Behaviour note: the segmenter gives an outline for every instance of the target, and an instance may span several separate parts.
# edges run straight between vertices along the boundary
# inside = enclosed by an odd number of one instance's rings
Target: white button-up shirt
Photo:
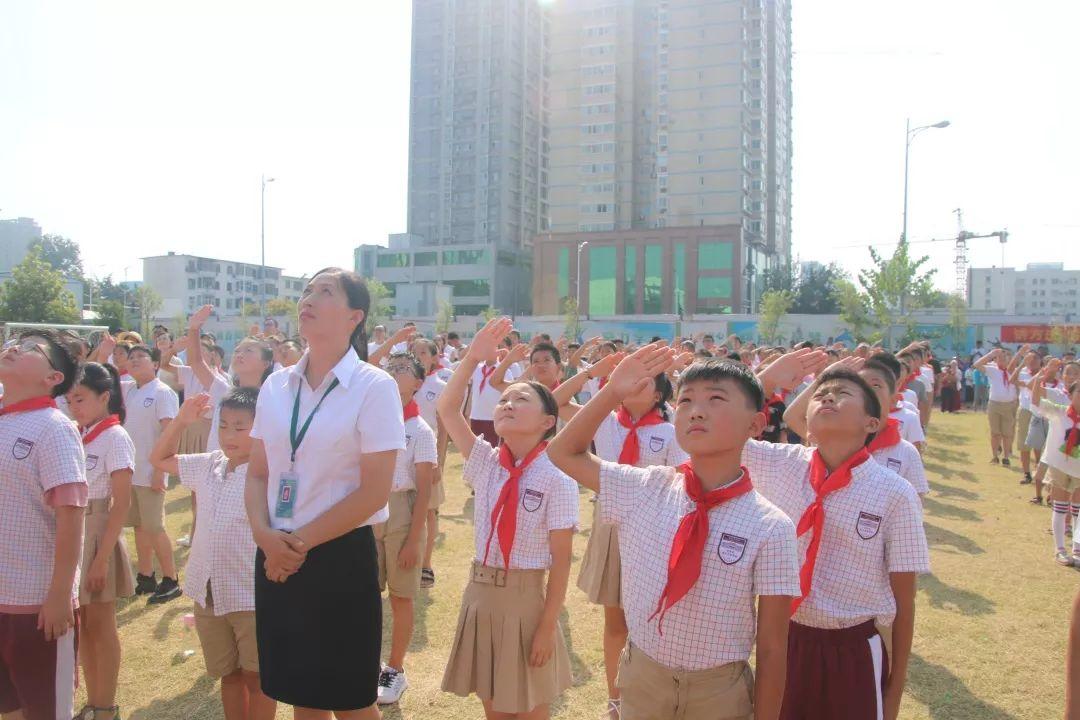
[[[240,465],[231,472],[227,471],[228,461],[221,450],[210,453],[177,455],[180,483],[195,493],[197,514],[193,539],[182,591],[202,607],[206,607],[208,583],[213,599],[213,613],[218,616],[236,612],[254,611],[254,562],[256,549],[244,503],[247,464]]]
[[[393,476],[392,492],[415,490],[416,464],[423,463],[437,464],[436,439],[433,431],[423,418],[418,416],[405,421],[405,448],[398,452]]]
[[[688,454],[677,444],[674,425],[668,421],[659,424],[640,427],[637,431],[640,453],[636,467],[663,466],[676,467],[689,459]],[[594,439],[597,455],[603,460],[617,462],[629,430],[618,421],[617,413],[612,412],[602,422],[595,435]]]
[[[397,383],[384,371],[363,361],[350,348],[316,388],[311,388],[304,376],[310,355],[306,352],[297,365],[276,372],[267,379],[259,394],[256,417],[250,436],[264,443],[269,472],[267,500],[271,526],[275,529],[294,530],[312,521],[362,486],[361,455],[404,448],[403,412]],[[290,426],[294,402],[299,389],[300,403],[297,433],[336,377],[340,385],[326,396],[297,451],[295,464],[291,462]],[[275,513],[281,476],[291,468],[300,478],[294,493],[293,518],[276,518]],[[385,506],[357,526],[373,525],[388,520],[388,510]]]
[[[128,431],[136,451],[136,460],[132,483],[136,486],[150,487],[153,469],[148,456],[162,433],[161,421],[174,419],[178,413],[179,403],[177,394],[163,382],[156,378],[139,388],[134,381],[123,382],[126,417],[123,427]]]
[[[85,458],[86,476],[89,487],[88,500],[106,499],[112,496],[111,473],[122,469],[135,469],[135,448],[126,430],[121,426],[114,426],[107,429],[85,446]],[[93,430],[96,424],[87,429],[87,433]]]
[[[919,495],[926,495],[929,491],[929,486],[921,456],[917,449],[908,441],[901,439],[897,445],[879,450],[872,454],[872,458],[885,467],[895,472],[908,481]]]

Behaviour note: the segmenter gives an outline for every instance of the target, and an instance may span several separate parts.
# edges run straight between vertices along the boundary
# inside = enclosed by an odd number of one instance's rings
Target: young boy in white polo
[[[380,674],[377,703],[382,705],[396,703],[408,686],[404,670],[404,658],[413,634],[414,620],[414,599],[420,587],[421,567],[425,545],[427,514],[437,459],[435,433],[421,415],[414,397],[423,383],[426,375],[423,367],[414,355],[407,353],[394,353],[389,356],[385,369],[397,382],[404,411],[405,449],[398,451],[389,503],[389,520],[374,527],[379,569],[380,586],[389,590],[393,626],[390,655]]]
[[[174,475],[197,497],[195,530],[184,580],[184,592],[194,601],[196,627],[209,676],[220,681],[225,720],[273,720],[277,703],[261,692],[255,627],[254,566],[256,547],[247,517],[244,500],[246,475],[252,442],[250,432],[254,419],[259,390],[252,388],[233,388],[220,402],[218,427],[212,429],[217,435],[221,448],[210,453],[176,454],[184,431],[211,411],[209,394],[198,394],[186,399],[174,421],[167,426],[149,456],[156,470]]]
[[[136,461],[132,483],[132,502],[127,525],[134,527],[137,557],[136,595],[150,594],[149,602],[154,604],[167,602],[181,595],[171,542],[164,527],[164,503],[167,481],[165,474],[151,466],[149,455],[162,432],[177,414],[179,404],[177,394],[157,377],[159,366],[157,352],[142,344],[131,347],[128,356],[128,368],[130,379],[123,382],[127,415],[124,424],[135,446]],[[162,581],[157,583],[153,567],[155,555],[162,571]]]
[[[79,593],[79,566],[84,533],[83,516],[88,496],[81,439],[75,425],[57,409],[54,399],[68,391],[78,370],[73,356],[52,330],[27,333],[0,354],[0,381],[4,388],[0,419],[0,512],[4,518],[0,525],[0,714],[27,720],[67,720],[73,716],[74,689],[77,674],[75,614]]]

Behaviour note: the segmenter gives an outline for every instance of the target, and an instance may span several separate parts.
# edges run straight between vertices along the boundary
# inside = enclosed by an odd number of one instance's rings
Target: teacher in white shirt
[[[262,689],[266,695],[294,707],[295,720],[358,720],[379,717],[375,706],[380,666],[382,625],[373,524],[385,521],[396,452],[404,447],[403,415],[396,383],[386,372],[367,363],[367,341],[364,325],[371,299],[361,276],[335,267],[315,273],[299,300],[299,330],[309,347],[297,364],[272,374],[262,386],[251,436],[254,440],[247,478],[246,506],[258,550],[255,560],[256,621]]]

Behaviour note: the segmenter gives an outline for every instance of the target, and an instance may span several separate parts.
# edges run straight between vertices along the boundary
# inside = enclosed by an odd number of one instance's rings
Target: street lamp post
[[[581,241],[577,247],[576,283],[576,301],[578,318],[580,318],[581,314],[581,260],[582,250],[588,246],[588,241]]]
[[[274,182],[274,178],[267,178],[264,174],[261,178],[260,226],[260,239],[261,253],[259,287],[260,323],[265,315],[265,208],[265,201],[266,187],[268,183]]]
[[[913,129],[910,125],[910,118],[908,118],[906,124],[905,160],[904,163],[904,190],[903,213],[903,224],[901,240],[907,240],[908,214],[908,192],[909,170],[909,159],[911,143],[916,135],[925,130],[946,128],[950,126],[950,121],[945,120],[932,124],[917,127]]]

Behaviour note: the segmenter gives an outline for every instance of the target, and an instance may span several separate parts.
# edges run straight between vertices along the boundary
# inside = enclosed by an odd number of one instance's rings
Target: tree
[[[117,333],[125,327],[126,314],[123,302],[119,300],[108,299],[100,301],[97,305],[98,320],[97,324],[104,325],[109,327],[110,332]]]
[[[793,294],[789,291],[781,290],[769,290],[762,294],[759,304],[759,312],[758,331],[760,339],[763,343],[771,345],[777,341],[780,323],[794,302]]]
[[[135,292],[135,300],[139,313],[141,334],[144,338],[148,337],[157,313],[161,309],[163,302],[162,297],[150,286],[143,284],[138,287]]]
[[[968,323],[967,312],[967,302],[965,298],[956,294],[950,294],[947,300],[947,304],[949,311],[949,321],[948,325],[952,342],[953,353],[967,352],[970,348],[966,346]]]
[[[782,291],[795,292],[799,283],[795,272],[794,267],[790,262],[769,268],[764,271],[762,280],[763,286],[763,291]]]
[[[847,275],[836,263],[832,263],[827,266],[807,268],[800,276],[796,285],[794,301],[790,312],[798,314],[838,314],[840,309],[836,299],[835,287],[837,282],[846,279]]]
[[[480,317],[484,323],[496,318],[501,317],[501,310],[490,306],[480,312]]]
[[[369,278],[365,280],[370,296],[370,306],[365,325],[369,330],[380,324],[386,325],[392,316],[390,299],[391,293],[388,287],[380,281],[373,278]]]
[[[848,329],[857,342],[864,342],[872,338],[867,335],[867,330],[873,323],[869,308],[869,301],[849,279],[840,279],[834,283],[834,297],[839,310],[840,319],[845,323]]]
[[[911,258],[907,241],[902,238],[892,256],[886,259],[873,248],[869,249],[875,268],[859,271],[859,281],[869,300],[870,307],[891,343],[892,327],[899,318],[907,318],[910,312],[933,294],[933,277],[937,269],[921,270],[929,260],[929,256],[923,256],[916,260]]]
[[[1061,324],[1056,324],[1051,327],[1049,337],[1051,343],[1059,346],[1060,352],[1062,353],[1073,351],[1076,344],[1080,343],[1080,326]]]
[[[565,320],[565,327],[564,332],[565,336],[571,340],[576,340],[580,338],[581,330],[580,314],[576,298],[568,297],[563,300],[563,313]]]
[[[80,280],[84,280],[84,273],[79,245],[76,242],[58,235],[46,234],[31,244],[30,248],[38,250],[41,258],[64,277]]]
[[[298,328],[298,304],[284,298],[274,298],[267,301],[265,306],[266,314],[273,317],[284,317],[288,319],[290,328]]]
[[[0,288],[0,318],[15,322],[38,322],[64,324],[81,323],[81,310],[73,294],[64,288],[64,277],[41,257],[39,248],[32,248],[22,262],[12,270],[12,278]]]
[[[454,313],[453,306],[448,300],[439,300],[436,318],[436,332],[440,334],[448,333],[454,318]]]

